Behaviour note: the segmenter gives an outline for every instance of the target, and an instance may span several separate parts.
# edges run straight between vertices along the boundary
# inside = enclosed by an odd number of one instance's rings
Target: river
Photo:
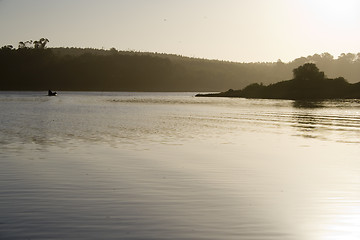
[[[301,240],[360,239],[360,100],[341,100],[312,102],[300,101],[228,98],[196,98],[194,93],[145,93],[61,92],[55,97],[47,97],[45,92],[0,92],[0,239],[243,239],[296,239]]]

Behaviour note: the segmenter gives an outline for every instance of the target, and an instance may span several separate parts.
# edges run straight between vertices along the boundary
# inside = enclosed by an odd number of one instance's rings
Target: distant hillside
[[[316,55],[297,59],[289,63],[278,62],[274,63],[240,63],[192,58],[169,54],[136,52],[128,51],[71,48],[49,48],[45,49],[23,48],[15,49],[3,46],[0,50],[0,90],[42,90],[53,89],[59,91],[63,90],[92,91],[221,91],[231,88],[240,89],[252,83],[259,82],[270,84],[280,80],[291,78],[291,70],[307,62],[316,62],[320,69],[327,71],[330,77],[343,76],[351,82],[356,82],[360,80],[360,54],[343,54],[337,60],[328,54]]]
[[[266,85],[255,83],[251,84],[241,90],[233,90],[231,89],[225,92],[209,94],[197,94],[196,97],[232,97],[253,98],[276,99],[307,100],[332,99],[360,99],[360,83],[348,83],[342,76],[334,79],[326,78],[324,72],[319,71],[316,65],[312,63],[307,63],[293,70],[294,78],[291,80],[287,80],[265,86]]]

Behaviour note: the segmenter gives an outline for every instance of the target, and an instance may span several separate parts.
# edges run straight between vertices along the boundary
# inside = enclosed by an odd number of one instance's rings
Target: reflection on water
[[[319,108],[326,107],[323,105],[323,101],[318,101],[302,100],[297,100],[293,101],[293,104],[292,104],[294,108]]]
[[[355,100],[311,102],[299,102],[280,100],[260,100],[216,98],[196,98],[190,93],[62,93],[57,97],[47,97],[38,92],[29,93],[3,92],[0,96],[0,239],[315,239],[360,239],[360,180],[359,175],[360,103]]]

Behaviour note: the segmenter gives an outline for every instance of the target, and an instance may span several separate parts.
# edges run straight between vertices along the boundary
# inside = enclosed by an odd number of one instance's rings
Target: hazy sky
[[[114,47],[119,50],[130,50],[171,53],[195,57],[245,62],[254,61],[290,61],[298,57],[328,52],[336,57],[343,52],[360,52],[360,0],[354,0],[100,0],[0,0],[0,46],[10,44],[17,46],[18,41],[35,40],[45,37],[50,40],[49,46],[109,48]]]

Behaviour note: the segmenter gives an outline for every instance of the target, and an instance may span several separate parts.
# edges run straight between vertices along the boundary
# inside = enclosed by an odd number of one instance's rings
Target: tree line
[[[48,39],[44,38],[37,41],[30,41],[20,42],[18,48],[8,45],[0,48],[0,90],[45,90],[52,89],[60,91],[68,90],[79,91],[223,91],[230,88],[240,89],[252,83],[259,82],[266,84],[274,83],[282,79],[290,79],[292,69],[309,62],[315,63],[331,77],[343,76],[350,82],[356,82],[360,80],[360,54],[343,54],[336,59],[328,53],[299,58],[286,64],[280,61],[269,63],[241,63],[193,58],[161,53],[147,53],[131,51],[119,51],[114,48],[109,50],[72,48],[47,48]]]

